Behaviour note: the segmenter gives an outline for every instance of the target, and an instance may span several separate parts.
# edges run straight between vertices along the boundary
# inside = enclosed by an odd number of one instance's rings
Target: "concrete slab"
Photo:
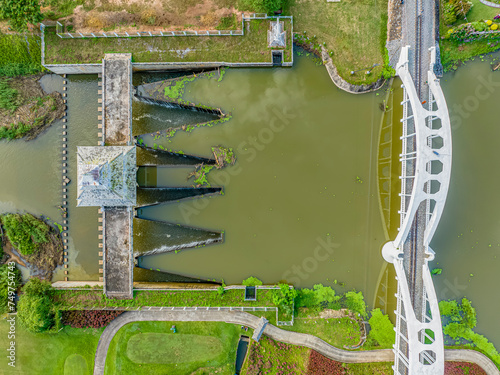
[[[107,296],[113,298],[118,298],[129,299],[133,297],[133,260],[132,256],[133,246],[132,228],[133,222],[133,209],[124,207],[104,207],[103,213],[104,233],[104,244],[103,248],[104,256],[104,290]]]
[[[103,96],[102,100],[103,104],[104,132],[105,144],[110,145],[130,145],[132,141],[131,138],[131,132],[132,124],[131,119],[132,97],[132,76],[131,53],[125,53],[123,54],[105,54],[102,67],[103,75]]]

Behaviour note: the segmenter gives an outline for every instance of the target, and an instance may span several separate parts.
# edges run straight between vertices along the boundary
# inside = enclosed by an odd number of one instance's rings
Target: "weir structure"
[[[436,61],[436,51],[434,47],[430,47],[430,65],[426,73],[426,85],[429,91],[425,93],[426,101],[418,92],[410,71],[409,46],[403,46],[396,70],[403,83],[403,133],[401,138],[403,145],[400,157],[401,167],[401,187],[400,228],[395,240],[385,244],[382,251],[384,259],[394,265],[398,284],[396,296],[397,300],[396,321],[395,328],[396,332],[394,373],[403,375],[424,374],[442,375],[444,371],[444,343],[438,304],[428,264],[434,257],[435,253],[429,246],[443,211],[449,185],[451,169],[451,131],[449,115],[445,99],[438,80],[434,72],[434,65]]]

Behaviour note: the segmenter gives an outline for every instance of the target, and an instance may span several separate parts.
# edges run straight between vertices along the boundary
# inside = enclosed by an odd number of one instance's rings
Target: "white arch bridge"
[[[452,153],[450,119],[445,99],[438,80],[434,73],[434,65],[436,61],[435,47],[430,48],[431,63],[427,72],[427,80],[428,92],[423,95],[427,100],[423,100],[417,91],[409,69],[409,46],[404,46],[396,70],[404,88],[402,125],[403,125],[401,164],[401,190],[400,227],[396,239],[385,244],[382,251],[384,259],[394,265],[398,284],[397,292],[396,331],[394,373],[404,375],[442,375],[444,371],[444,349],[443,336],[437,298],[428,265],[434,258],[434,252],[429,246],[443,211],[450,180]]]

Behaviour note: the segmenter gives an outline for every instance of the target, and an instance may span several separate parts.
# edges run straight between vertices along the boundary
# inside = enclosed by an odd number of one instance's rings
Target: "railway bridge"
[[[402,7],[402,36],[399,60],[396,65],[396,73],[402,79],[403,94],[402,137],[402,152],[399,160],[401,164],[400,224],[396,239],[385,244],[382,251],[384,259],[394,265],[397,279],[396,338],[394,348],[395,360],[393,368],[395,375],[442,375],[444,371],[444,343],[438,303],[429,268],[428,262],[433,260],[435,253],[429,246],[443,212],[450,180],[452,155],[450,120],[445,98],[436,75],[441,69],[438,41],[438,5],[433,0],[408,0]]]

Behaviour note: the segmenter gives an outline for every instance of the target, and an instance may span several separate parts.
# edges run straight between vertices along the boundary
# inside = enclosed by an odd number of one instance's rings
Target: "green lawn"
[[[54,302],[56,307],[63,310],[68,309],[76,310],[84,308],[97,307],[124,307],[128,306],[132,307],[151,306],[177,306],[181,307],[186,306],[210,306],[214,307],[225,306],[258,306],[262,307],[267,306],[272,307],[272,290],[259,290],[257,296],[257,301],[244,301],[245,289],[232,290],[228,290],[220,297],[216,290],[212,291],[146,291],[134,292],[134,298],[129,300],[108,299],[100,289],[79,291],[71,290],[54,290]]]
[[[191,374],[198,369],[199,373],[230,375],[234,374],[237,344],[242,331],[239,326],[225,323],[213,322],[138,322],[125,325],[116,335],[111,342],[108,352],[105,370],[106,375],[123,374],[146,375],[159,374],[180,375]],[[173,333],[170,329],[172,325],[176,326],[177,333]]]
[[[360,341],[361,333],[358,324],[349,318],[331,319],[323,319],[318,317],[308,318],[299,316],[295,318],[293,326],[282,326],[278,327],[286,330],[310,334],[318,337],[335,347],[342,348],[346,345],[351,346],[357,345]]]
[[[350,364],[346,364],[347,372],[350,375],[393,375],[393,369],[392,371],[393,362],[386,362],[384,363],[372,363]]]
[[[45,59],[45,64],[88,63],[101,63],[105,53],[132,53],[133,62],[271,62],[271,50],[267,46],[267,31],[269,27],[269,20],[251,20],[250,25],[250,31],[245,31],[245,36],[221,36],[199,37],[195,36],[177,37],[149,37],[111,38],[61,39],[55,33],[54,27],[47,29],[45,35],[46,50]],[[290,48],[291,35],[287,35],[288,47],[285,54],[285,61],[290,61],[291,57]],[[285,29],[291,34],[291,25],[290,20],[285,20]]]
[[[500,13],[500,9],[487,6],[483,4],[478,0],[470,0],[473,5],[471,9],[467,15],[467,18],[469,22],[485,20],[489,19],[492,20],[496,15]]]
[[[13,374],[46,375],[91,375],[92,373],[95,353],[98,341],[103,329],[81,329],[66,327],[58,333],[44,333],[34,334],[26,331],[17,323],[16,328],[16,365],[15,369],[7,365],[7,360],[4,356],[0,362],[0,373],[7,375]],[[8,338],[7,334],[9,326],[5,320],[0,320],[0,334],[3,350],[7,349]]]
[[[339,2],[329,3],[325,0],[291,0],[290,12],[294,17],[294,31],[312,38],[316,36],[319,43],[325,42],[328,50],[333,52],[332,59],[342,77],[348,81],[357,84],[370,83],[376,81],[381,75],[383,62],[382,45],[385,45],[387,14],[387,1],[373,0],[343,0]],[[381,65],[373,70],[371,75],[364,75],[365,68],[377,63]],[[364,69],[351,77],[350,71]]]

